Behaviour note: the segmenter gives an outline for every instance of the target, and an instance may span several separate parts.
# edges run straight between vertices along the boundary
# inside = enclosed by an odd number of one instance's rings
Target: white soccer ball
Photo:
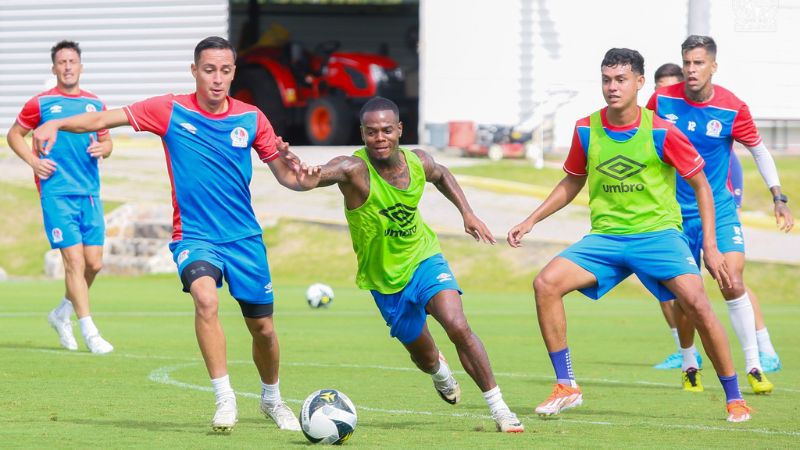
[[[300,420],[302,430],[305,436],[310,442],[328,444],[339,445],[348,440],[354,431],[357,423],[356,409],[351,401],[345,394],[333,389],[324,389],[315,392],[308,396],[301,409]]]
[[[334,294],[333,290],[330,286],[320,283],[315,283],[308,287],[306,294],[307,301],[310,307],[314,308],[329,307],[334,298]]]

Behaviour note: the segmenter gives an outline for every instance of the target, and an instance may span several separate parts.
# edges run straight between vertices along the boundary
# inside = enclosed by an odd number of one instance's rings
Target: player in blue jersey
[[[48,156],[33,151],[24,138],[34,128],[49,121],[68,117],[89,111],[100,111],[105,109],[103,102],[89,92],[80,89],[79,82],[83,67],[81,63],[81,50],[77,42],[61,41],[51,48],[52,72],[56,77],[56,86],[33,97],[25,104],[7,135],[7,141],[12,150],[33,169],[35,181],[40,194],[45,230],[52,248],[60,251],[64,265],[66,292],[58,307],[49,313],[48,321],[58,334],[61,345],[68,350],[77,350],[78,346],[73,333],[71,315],[75,312],[87,347],[92,353],[103,354],[111,352],[114,348],[100,334],[90,314],[89,291],[97,273],[101,270],[105,229],[102,204],[99,195],[100,187],[98,160],[111,154],[112,144],[108,131],[104,129],[82,134],[60,133],[58,144]]]
[[[712,83],[712,77],[717,68],[716,57],[716,44],[711,37],[691,35],[682,43],[683,70],[686,81],[657,90],[648,103],[648,107],[661,117],[675,123],[686,135],[707,162],[704,170],[713,189],[717,222],[717,242],[734,276],[731,287],[721,288],[733,326],[744,352],[748,380],[754,392],[760,394],[772,392],[774,385],[766,378],[760,359],[754,307],[742,281],[745,257],[744,239],[733,196],[728,188],[730,160],[734,139],[744,145],[754,157],[758,168],[773,197],[776,222],[780,230],[788,232],[793,227],[794,219],[787,205],[788,199],[781,191],[780,183],[773,159],[761,139],[747,105],[729,91]],[[687,185],[679,180],[677,194],[681,206],[684,232],[692,243],[695,259],[699,261],[700,245],[702,238],[696,200]],[[688,371],[697,371],[693,341],[694,332],[679,308],[674,312],[681,337],[681,352],[683,356],[684,387]]]
[[[174,213],[173,241],[170,245],[185,292],[190,293],[194,301],[196,336],[215,392],[216,408],[211,427],[216,431],[231,431],[238,419],[236,400],[228,375],[225,336],[218,318],[218,289],[225,278],[232,296],[237,300],[252,338],[253,359],[261,379],[261,411],[282,429],[301,430],[297,418],[281,397],[279,386],[279,345],[273,322],[273,288],[261,229],[252,208],[249,184],[252,176],[251,147],[269,167],[281,185],[298,190],[305,172],[279,158],[278,147],[285,145],[275,134],[267,118],[255,107],[233,99],[228,93],[235,70],[235,51],[228,41],[219,37],[208,37],[196,45],[191,71],[196,81],[196,92],[185,95],[166,95],[147,99],[122,108],[99,113],[89,113],[64,120],[49,122],[34,132],[34,146],[45,154],[50,151],[59,129],[80,132],[130,125],[137,131],[148,131],[162,137],[172,189]]]

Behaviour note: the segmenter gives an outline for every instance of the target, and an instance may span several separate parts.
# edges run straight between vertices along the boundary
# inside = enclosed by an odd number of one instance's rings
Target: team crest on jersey
[[[62,112],[62,106],[57,104],[52,106],[51,106],[49,110],[51,114],[58,114]]]
[[[719,137],[722,130],[722,125],[720,121],[716,120],[712,120],[707,123],[706,130],[706,135],[712,137]]]
[[[230,135],[233,147],[246,148],[249,137],[247,130],[241,127],[237,127],[232,130]]]
[[[180,265],[188,258],[190,251],[188,250],[184,250],[178,255],[177,260],[178,265]]]
[[[91,103],[86,105],[85,110],[87,112],[95,112],[97,111],[96,107],[92,104]]]
[[[59,243],[63,241],[63,235],[62,230],[59,229],[61,228],[53,228],[51,232],[52,239],[53,243]]]

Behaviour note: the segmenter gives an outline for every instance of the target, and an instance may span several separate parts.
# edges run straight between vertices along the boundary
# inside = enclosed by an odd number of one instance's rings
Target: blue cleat
[[[680,352],[676,352],[669,355],[660,363],[654,366],[654,368],[659,369],[665,370],[670,369],[678,369],[682,368],[682,357]],[[702,368],[702,358],[699,353],[695,352],[698,364],[698,368]],[[763,370],[767,371],[766,369]],[[763,368],[763,362],[762,365]]]
[[[773,355],[770,355],[760,351],[759,355],[761,367],[764,372],[776,372],[781,370],[782,366],[779,358],[777,354]]]

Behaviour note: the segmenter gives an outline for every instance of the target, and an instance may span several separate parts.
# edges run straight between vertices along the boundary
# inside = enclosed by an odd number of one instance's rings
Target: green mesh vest
[[[370,162],[365,148],[361,148],[353,154],[366,162],[370,177],[370,192],[364,204],[353,210],[344,209],[358,263],[356,282],[359,288],[379,291],[385,295],[403,290],[421,261],[441,252],[438,240],[434,232],[423,222],[418,207],[426,182],[423,165],[418,156],[411,151],[401,148],[409,170],[410,183],[407,189],[399,189],[386,182],[377,172]]]
[[[675,169],[661,160],[657,153],[652,135],[653,111],[641,109],[641,122],[634,136],[625,141],[617,141],[609,137],[603,129],[600,110],[590,115],[590,135],[587,162],[592,233],[621,235],[634,234],[672,229],[682,230],[680,209],[676,199]]]

